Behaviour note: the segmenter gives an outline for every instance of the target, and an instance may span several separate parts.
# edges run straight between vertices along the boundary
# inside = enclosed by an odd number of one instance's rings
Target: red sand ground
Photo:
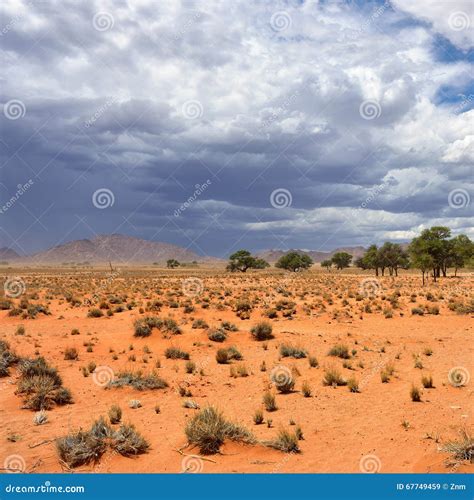
[[[33,357],[36,351],[58,369],[66,387],[73,391],[74,404],[48,410],[49,421],[45,425],[33,426],[34,411],[22,409],[22,397],[15,394],[18,371],[12,366],[10,377],[0,379],[1,462],[18,454],[29,472],[62,472],[53,440],[81,427],[86,428],[114,404],[122,406],[124,422],[131,422],[151,444],[150,453],[131,459],[107,451],[98,464],[80,467],[76,470],[99,472],[179,472],[186,468],[208,472],[360,472],[363,457],[373,454],[379,472],[473,472],[473,465],[463,463],[454,468],[444,465],[448,455],[438,450],[445,441],[454,438],[461,427],[472,430],[472,381],[463,387],[455,387],[448,382],[449,369],[459,366],[472,373],[472,314],[457,315],[446,307],[448,298],[472,295],[473,278],[447,279],[422,289],[418,275],[379,280],[387,296],[401,283],[400,309],[394,309],[393,318],[387,320],[381,312],[360,313],[358,309],[371,300],[358,301],[347,295],[352,289],[356,294],[362,276],[309,273],[306,278],[262,274],[229,276],[213,271],[201,275],[205,289],[195,302],[209,295],[211,306],[203,310],[199,302],[191,314],[164,306],[155,316],[176,318],[184,333],[167,339],[156,329],[148,338],[133,337],[133,321],[141,316],[139,308],[96,319],[86,317],[88,307],[73,307],[62,298],[67,289],[80,298],[91,295],[91,275],[96,285],[105,273],[96,271],[82,275],[23,271],[22,277],[27,285],[27,294],[38,291],[40,303],[48,303],[52,315],[28,319],[8,316],[8,311],[0,311],[0,334],[19,355]],[[261,445],[249,446],[226,442],[220,453],[202,461],[181,455],[177,450],[186,446],[185,423],[198,410],[186,409],[177,389],[181,385],[188,387],[201,407],[210,404],[218,406],[228,418],[244,425],[263,441],[273,439],[281,427],[292,429],[291,418],[304,432],[300,454],[286,454]],[[172,289],[179,294],[184,273],[129,273],[98,291],[101,296],[125,294],[139,302],[159,298],[166,302],[165,292]],[[95,383],[93,374],[85,378],[80,369],[91,361],[117,372],[123,369],[152,371],[158,358],[162,364],[157,371],[170,385],[169,389],[140,392],[130,388],[105,389]],[[262,406],[262,394],[270,386],[269,373],[276,364],[299,369],[295,393],[276,395],[278,411],[263,415],[272,420],[272,427],[253,424],[253,413]],[[263,299],[269,304],[283,298],[279,286],[292,293],[304,289],[309,293],[303,300],[296,295],[288,298],[298,303],[293,319],[271,319],[275,339],[267,341],[268,349],[251,337],[249,328],[262,318]],[[244,356],[243,362],[251,375],[244,378],[231,378],[228,365],[216,364],[216,349],[235,344]],[[191,328],[191,318],[204,318],[211,327],[226,319],[239,326],[222,345],[208,340],[206,330]],[[361,393],[350,393],[347,387],[327,387],[322,384],[324,368],[337,365],[345,377],[356,376]],[[261,297],[249,320],[240,320],[230,306],[218,311],[217,304],[234,303],[239,296]],[[319,368],[309,368],[308,359],[279,358],[279,346],[283,342],[304,347],[319,360]],[[185,349],[204,374],[185,374],[185,361],[166,359],[163,351],[171,345]],[[342,368],[342,359],[327,356],[329,348],[340,342],[358,351],[351,361],[353,369]],[[421,374],[433,375],[435,389],[423,389],[422,402],[412,403],[409,393],[412,382],[421,388]],[[332,294],[334,304],[324,311],[315,306],[309,316],[302,304],[316,304],[314,291]],[[420,303],[440,305],[440,315],[412,316],[410,309]],[[419,295],[415,303],[409,303],[409,294],[429,291],[444,298],[429,303]],[[393,363],[396,371],[389,383],[382,384],[379,371],[388,363]],[[64,360],[64,349],[75,346],[80,353],[77,362]],[[300,390],[304,379],[310,383],[314,396],[304,399]],[[140,399],[142,407],[134,410],[128,407],[130,399]],[[420,354],[424,369],[415,368],[413,354]],[[20,323],[26,327],[26,335],[14,334]],[[148,363],[142,362],[144,345],[149,347]],[[93,352],[87,352],[84,342],[94,342]],[[197,449],[184,448],[184,454],[199,454]],[[223,289],[231,289],[231,295],[218,298]],[[12,443],[6,438],[17,434],[21,439]],[[423,354],[425,347],[433,350],[431,357]],[[347,312],[334,319],[334,310]],[[79,329],[80,335],[70,336],[73,328]],[[113,361],[110,347],[119,355]],[[259,371],[264,360],[268,371]],[[129,354],[135,354],[136,361],[129,361]],[[407,430],[402,425],[403,420],[410,424]],[[385,305],[380,293],[376,300]],[[341,305],[345,297],[350,305]],[[157,403],[162,411],[155,413]],[[178,301],[189,300],[184,295]]]

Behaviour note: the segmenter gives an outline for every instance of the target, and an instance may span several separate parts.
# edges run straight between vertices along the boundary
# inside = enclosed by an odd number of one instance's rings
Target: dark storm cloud
[[[10,0],[2,4],[0,47],[2,56],[0,197],[10,199],[21,184],[33,180],[32,186],[1,217],[0,244],[28,252],[71,239],[116,232],[177,243],[207,254],[221,255],[243,245],[255,250],[270,247],[330,248],[338,245],[365,244],[388,237],[406,238],[430,223],[445,223],[472,235],[471,205],[460,209],[448,205],[449,192],[461,188],[472,194],[472,105],[454,100],[443,101],[441,88],[451,88],[465,81],[470,69],[467,57],[441,62],[432,49],[440,32],[445,38],[450,35],[438,17],[428,22],[402,0],[374,14],[379,4],[289,2],[250,4],[211,2],[147,2],[102,4],[98,2],[18,2]],[[104,188],[113,192],[114,205],[99,211],[91,201],[95,191]],[[288,192],[292,202],[280,209],[272,206],[272,192],[283,189]],[[203,184],[208,185],[178,217],[175,212]],[[465,51],[466,38],[454,32],[449,42]],[[20,117],[13,115],[18,100]]]

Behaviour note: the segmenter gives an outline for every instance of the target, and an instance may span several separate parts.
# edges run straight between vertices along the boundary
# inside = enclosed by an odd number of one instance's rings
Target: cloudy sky
[[[2,0],[0,7],[0,106],[0,244],[24,254],[72,240],[111,232],[178,244],[202,254],[224,256],[237,249],[298,248],[326,250],[341,246],[407,240],[429,225],[443,224],[473,237],[474,85],[473,81],[474,3],[470,0],[406,0],[374,1],[351,0],[247,1],[122,0],[108,1]]]

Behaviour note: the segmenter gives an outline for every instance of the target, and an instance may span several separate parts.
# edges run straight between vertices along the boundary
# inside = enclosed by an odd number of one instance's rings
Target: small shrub
[[[420,402],[421,400],[421,394],[420,389],[413,385],[411,388],[410,392],[410,396],[413,402]]]
[[[126,371],[122,372],[119,372],[115,378],[107,384],[106,389],[115,388],[120,388],[126,386],[130,386],[139,391],[146,390],[155,390],[167,388],[168,386],[167,382],[161,378],[154,372],[145,376],[139,371],[137,372]]]
[[[352,377],[347,380],[347,384],[349,391],[355,393],[360,393],[358,381],[353,377]]]
[[[296,434],[292,433],[287,430],[282,429],[274,440],[264,443],[269,447],[273,448],[286,453],[299,453],[300,451],[298,444],[298,438]]]
[[[217,453],[226,439],[252,444],[255,443],[255,438],[249,431],[244,428],[226,420],[220,411],[213,407],[209,406],[199,411],[186,425],[185,431],[189,444],[198,446],[202,454],[210,454]]]
[[[276,404],[275,395],[268,391],[264,393],[263,398],[263,403],[267,411],[270,412],[276,411],[278,408]]]
[[[78,358],[78,352],[76,348],[73,347],[65,349],[64,358],[66,360],[77,360]]]
[[[109,419],[111,423],[112,424],[116,424],[120,422],[122,417],[122,412],[121,408],[117,405],[112,405],[108,412]]]
[[[328,355],[338,357],[344,359],[349,359],[350,357],[348,346],[339,344],[334,346],[333,346],[328,353]]]
[[[196,370],[196,364],[192,361],[187,361],[185,365],[185,367],[186,373],[191,374],[195,372]]]
[[[219,349],[216,354],[216,359],[217,363],[222,364],[227,364],[229,360],[228,353],[227,349]]]
[[[422,382],[423,387],[427,389],[434,388],[433,379],[431,375],[427,376],[423,376],[421,380]]]
[[[209,332],[208,335],[209,340],[216,342],[221,342],[225,341],[227,337],[226,333],[223,330],[217,329]]]
[[[255,411],[254,415],[253,420],[256,425],[259,425],[263,423],[264,422],[264,418],[262,410],[259,409]]]
[[[474,463],[474,438],[467,429],[462,428],[459,432],[460,436],[460,439],[447,442],[441,448],[440,450],[451,454],[452,457],[447,464],[456,465],[460,462],[465,461],[469,463]]]
[[[326,370],[325,371],[323,381],[323,385],[328,386],[343,386],[347,384],[347,383],[343,378],[340,373],[336,368],[330,368]]]
[[[319,363],[316,357],[314,356],[310,356],[309,355],[308,360],[310,367],[315,368],[317,368],[319,365]]]
[[[283,357],[292,357],[296,359],[306,358],[307,354],[306,350],[300,348],[289,345],[283,344],[280,347],[280,355]]]
[[[270,323],[266,322],[260,322],[251,328],[251,333],[254,339],[260,341],[268,340],[273,338],[272,327]]]
[[[168,359],[178,359],[189,360],[190,358],[190,354],[178,348],[174,347],[170,347],[166,349],[165,353],[165,357]]]
[[[128,406],[132,409],[137,409],[141,407],[142,407],[142,405],[140,400],[139,400],[134,399],[129,401]]]
[[[312,393],[311,387],[308,382],[309,381],[304,381],[302,385],[302,392],[303,396],[307,398],[311,397]]]
[[[96,308],[95,308],[90,310],[89,311],[87,315],[87,316],[91,318],[99,318],[103,316],[104,315],[103,313],[100,309]]]
[[[424,311],[423,308],[419,307],[414,307],[416,308],[412,308],[411,311],[412,315],[418,315],[422,316],[424,315]]]

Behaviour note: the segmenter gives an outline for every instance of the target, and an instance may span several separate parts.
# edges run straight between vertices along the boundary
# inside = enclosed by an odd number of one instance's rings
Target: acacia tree
[[[332,265],[332,261],[329,259],[321,261],[321,267],[324,267],[329,271]]]
[[[275,265],[275,267],[284,269],[289,270],[294,272],[309,268],[313,263],[313,262],[310,256],[306,254],[301,254],[297,252],[290,252],[280,257],[280,258]]]
[[[451,240],[452,248],[451,246],[452,254],[449,260],[449,265],[454,268],[455,272],[454,275],[457,276],[457,271],[468,263],[473,258],[474,254],[474,243],[470,240],[468,236],[462,234],[455,237]]]
[[[374,269],[376,276],[379,276],[379,269],[380,265],[379,256],[377,245],[373,244],[372,243],[366,251],[363,256],[356,259],[355,264],[358,267],[365,270]]]
[[[382,277],[384,274],[385,268],[388,268],[390,276],[398,276],[398,268],[408,268],[408,254],[402,249],[401,245],[389,242],[385,242],[377,253],[377,263],[382,267]]]
[[[349,267],[353,256],[350,254],[346,252],[338,252],[333,255],[333,256],[331,260],[338,270]]]
[[[180,263],[175,259],[168,259],[167,262],[167,268],[176,268],[180,266]]]
[[[250,252],[242,249],[236,252],[229,257],[229,262],[227,266],[227,270],[234,272],[238,271],[245,272],[249,269],[262,269],[270,266],[264,259],[253,257]]]
[[[432,269],[434,282],[442,273],[445,278],[450,258],[452,255],[452,244],[448,239],[451,235],[451,231],[448,227],[440,226],[434,226],[429,229],[423,230],[420,236],[412,240],[410,247],[418,249],[415,253],[421,254],[422,253],[426,253],[432,257]],[[413,251],[409,252],[414,255]],[[422,248],[422,252],[420,250]]]

